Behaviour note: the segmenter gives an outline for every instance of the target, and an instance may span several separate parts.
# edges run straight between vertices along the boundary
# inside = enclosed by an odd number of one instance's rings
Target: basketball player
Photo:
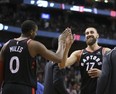
[[[97,31],[94,27],[90,27],[85,30],[85,35],[87,47],[85,49],[81,50],[74,51],[70,56],[70,57],[67,58],[69,49],[66,49],[65,54],[64,61],[61,63],[63,67],[65,64],[65,67],[69,66],[77,62],[79,64],[81,76],[81,94],[96,94],[96,91],[97,79],[99,76],[101,72],[102,60],[103,55],[108,51],[111,49],[103,47],[102,47],[98,45],[98,41],[99,35]]]
[[[37,41],[33,40],[37,32],[38,28],[35,22],[34,22],[30,20],[27,20],[22,23],[21,28],[22,32],[20,37],[18,38],[12,39],[7,42],[3,47],[1,50],[0,57],[0,66],[3,65],[4,65],[4,70],[1,70],[0,68],[0,71],[4,71],[3,73],[4,78],[4,82],[2,88],[2,94],[35,94],[35,91],[37,87],[36,67],[35,58],[38,54],[49,60],[51,60],[57,63],[61,62],[62,56],[63,56],[64,48],[64,43],[66,39],[67,36],[70,35],[69,28],[66,28],[64,32],[59,36],[59,44],[57,52],[55,53],[49,50],[41,43]],[[2,74],[0,74],[0,78],[2,78]]]

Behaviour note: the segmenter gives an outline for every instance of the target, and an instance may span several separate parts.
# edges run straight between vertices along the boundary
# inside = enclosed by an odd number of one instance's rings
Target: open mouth
[[[93,36],[88,36],[87,39],[93,39],[95,37]]]

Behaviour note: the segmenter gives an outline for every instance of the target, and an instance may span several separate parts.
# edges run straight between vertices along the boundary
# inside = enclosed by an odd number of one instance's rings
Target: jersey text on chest
[[[87,57],[83,58],[83,61],[84,63],[88,61],[93,60],[97,62],[101,61],[100,60],[100,58],[95,55],[89,55],[91,56],[85,56]]]

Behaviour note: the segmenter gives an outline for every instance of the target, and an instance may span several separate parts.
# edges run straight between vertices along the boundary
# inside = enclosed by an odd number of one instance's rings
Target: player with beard
[[[68,55],[69,49],[66,49],[64,59],[63,57],[64,61],[61,63],[63,67],[65,64],[65,67],[69,66],[77,62],[79,64],[81,76],[81,91],[80,89],[81,93],[79,94],[96,94],[96,91],[97,79],[99,76],[101,72],[102,62],[102,58],[105,53],[111,49],[103,47],[102,47],[98,45],[98,41],[97,41],[99,37],[99,35],[97,31],[94,27],[90,27],[85,30],[85,36],[87,47],[85,49],[79,50],[74,51],[70,56],[71,57],[67,57]]]

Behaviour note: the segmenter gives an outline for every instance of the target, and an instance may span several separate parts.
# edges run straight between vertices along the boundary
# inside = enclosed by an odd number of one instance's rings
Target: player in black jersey
[[[102,68],[102,72],[98,80],[97,85],[96,94],[116,94],[116,47],[113,49],[108,53],[104,56]]]
[[[98,45],[98,41],[97,41],[99,37],[99,35],[97,31],[94,27],[90,27],[85,30],[85,35],[87,47],[85,49],[81,50],[74,51],[70,56],[70,57],[67,58],[69,49],[66,49],[65,54],[66,54],[64,58],[64,61],[61,63],[63,67],[65,64],[65,67],[69,66],[77,62],[78,63],[80,67],[81,79],[81,94],[96,94],[96,91],[97,79],[99,76],[101,72],[102,60],[102,58],[105,52],[110,50],[109,48],[105,48]]]
[[[49,50],[41,43],[37,41],[33,40],[37,32],[38,28],[35,22],[34,22],[30,20],[27,20],[22,23],[21,28],[22,32],[20,37],[18,38],[12,39],[7,42],[2,48],[0,54],[0,66],[3,65],[4,70],[1,70],[0,68],[0,71],[3,71],[3,75],[4,79],[3,79],[4,81],[2,87],[2,94],[35,94],[36,86],[37,86],[36,67],[35,59],[38,54],[49,60],[53,61],[57,63],[61,62],[64,50],[66,47],[64,44],[70,43],[66,41],[66,39],[70,39],[68,40],[69,42],[72,35],[71,34],[71,30],[70,28],[66,28],[64,32],[59,36],[59,43],[57,52],[55,53]],[[0,79],[2,76],[2,74],[0,74]]]

